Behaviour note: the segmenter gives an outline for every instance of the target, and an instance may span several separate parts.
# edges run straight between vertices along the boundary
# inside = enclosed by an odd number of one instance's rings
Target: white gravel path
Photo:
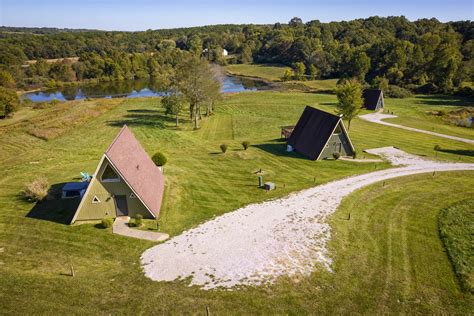
[[[367,121],[384,125],[403,129],[416,132],[423,133],[435,136],[463,142],[470,144],[474,144],[474,140],[454,136],[423,130],[409,127],[397,124],[386,122],[382,120],[390,118],[396,118],[396,115],[384,114],[380,112],[376,112],[378,113],[374,113],[358,116],[362,119]]]
[[[435,162],[411,155],[392,147],[386,147],[367,151],[372,154],[380,155],[400,167],[376,171],[335,181],[292,194],[287,197],[256,204],[252,204],[204,223],[144,252],[141,259],[145,275],[155,281],[171,281],[177,279],[189,278],[190,285],[197,285],[204,289],[211,289],[217,287],[231,288],[240,285],[257,285],[272,281],[281,276],[308,275],[318,266],[331,270],[331,259],[328,253],[327,244],[331,234],[327,219],[338,207],[342,199],[359,188],[384,180],[407,175],[437,171],[466,170],[474,170],[474,164]]]

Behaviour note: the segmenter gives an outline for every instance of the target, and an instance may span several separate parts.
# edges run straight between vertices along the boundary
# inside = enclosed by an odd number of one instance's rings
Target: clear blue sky
[[[193,26],[214,24],[265,23],[286,22],[296,15],[306,21],[318,19],[324,22],[346,20],[377,15],[381,16],[404,15],[411,20],[434,17],[442,21],[461,20],[472,20],[474,15],[473,5],[474,0],[363,0],[291,0],[238,0],[207,0],[203,1],[181,0],[79,0],[75,1],[61,0],[0,0],[0,25],[13,26],[40,26],[76,28],[91,28],[107,30],[139,30]]]

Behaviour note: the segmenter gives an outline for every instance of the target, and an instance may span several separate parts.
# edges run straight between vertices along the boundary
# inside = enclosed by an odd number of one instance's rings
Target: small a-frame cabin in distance
[[[132,216],[140,214],[145,218],[158,218],[164,190],[164,177],[161,171],[153,162],[128,127],[124,125],[112,143],[104,153],[92,178],[71,221],[71,224],[75,222],[97,220],[122,216]]]
[[[383,91],[379,89],[365,89],[363,92],[364,109],[365,108],[369,110],[377,111],[384,108],[384,102]]]
[[[313,160],[326,159],[332,157],[334,153],[339,153],[340,156],[353,156],[355,152],[354,147],[350,139],[341,117],[320,110],[307,105],[287,141],[288,149],[296,151],[304,155]]]

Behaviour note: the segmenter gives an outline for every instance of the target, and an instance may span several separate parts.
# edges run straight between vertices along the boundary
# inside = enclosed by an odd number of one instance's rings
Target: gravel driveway
[[[380,112],[376,112],[378,113],[374,113],[358,116],[360,118],[367,121],[384,125],[398,128],[416,132],[423,133],[435,136],[463,142],[470,144],[474,144],[474,140],[443,134],[414,128],[396,124],[383,121],[383,119],[394,118],[398,117],[396,115],[384,114]]]
[[[273,281],[281,276],[308,275],[318,266],[331,271],[331,260],[326,246],[331,234],[327,220],[340,204],[342,199],[359,188],[384,180],[407,175],[437,171],[466,170],[474,170],[474,164],[435,162],[411,155],[392,147],[386,147],[367,151],[389,160],[397,167],[342,179],[292,194],[286,197],[257,204],[249,205],[206,222],[144,252],[141,259],[145,275],[154,281],[169,281],[189,277],[190,284],[206,289],[218,287],[231,288],[241,285],[257,285]]]

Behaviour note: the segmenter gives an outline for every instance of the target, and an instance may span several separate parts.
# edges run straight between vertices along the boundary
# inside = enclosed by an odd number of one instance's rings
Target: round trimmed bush
[[[137,227],[141,227],[143,224],[143,216],[141,214],[137,214],[136,216],[135,214],[134,221],[134,226]]]
[[[103,218],[101,221],[101,226],[104,228],[108,228],[112,226],[113,224],[113,219],[111,218]]]
[[[441,149],[442,148],[438,145],[435,145],[434,148],[435,151],[440,151]]]
[[[335,160],[339,159],[340,157],[340,153],[336,152],[335,151],[332,155]]]
[[[248,141],[244,141],[243,140],[242,145],[245,151],[246,150],[247,150],[250,144],[250,142]]]
[[[152,156],[152,160],[155,164],[157,166],[163,166],[167,163],[167,159],[166,157],[163,153],[159,152],[157,152]]]
[[[226,144],[222,144],[221,143],[220,148],[223,154],[224,153],[227,151],[228,147],[228,145]]]

